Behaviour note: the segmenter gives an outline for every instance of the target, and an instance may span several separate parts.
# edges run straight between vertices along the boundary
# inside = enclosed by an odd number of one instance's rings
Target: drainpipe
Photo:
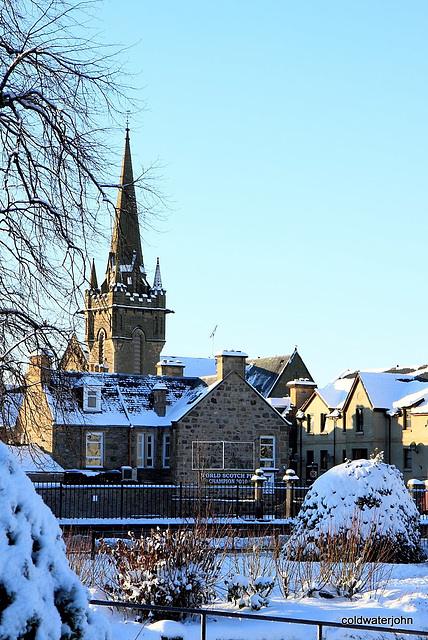
[[[391,415],[388,415],[388,464],[391,464]]]
[[[122,405],[123,410],[127,419],[129,423],[128,432],[128,466],[132,466],[132,437],[133,425],[130,414],[129,415],[128,409],[123,397],[122,393],[121,393],[119,385],[116,385],[116,387],[119,399]]]
[[[337,419],[334,419],[333,422],[334,426],[333,431],[333,465],[336,465],[336,435],[337,423]]]

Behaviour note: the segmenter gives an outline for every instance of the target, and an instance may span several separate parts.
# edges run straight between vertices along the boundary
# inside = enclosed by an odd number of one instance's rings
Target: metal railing
[[[368,625],[340,623],[329,621],[318,621],[299,618],[294,618],[261,614],[253,614],[241,612],[235,612],[206,608],[197,609],[193,608],[183,608],[153,605],[135,604],[115,601],[91,600],[90,604],[101,606],[105,606],[131,609],[137,611],[164,611],[175,616],[185,616],[196,615],[200,617],[200,636],[201,640],[207,640],[207,617],[222,617],[236,619],[247,619],[262,622],[270,622],[294,624],[316,627],[317,636],[317,640],[323,640],[323,630],[326,628],[336,628],[362,630],[374,632],[408,635],[412,635],[422,637],[428,637],[428,631],[407,628],[389,627],[377,625]],[[384,618],[388,621],[388,616]]]
[[[262,496],[262,512],[256,504],[254,487],[247,485],[185,485],[181,483],[176,485],[132,484],[71,484],[60,482],[35,482],[35,489],[59,520],[76,519],[90,520],[97,519],[113,520],[148,519],[187,519],[195,517],[236,518],[249,521],[262,518],[266,520],[287,519],[292,518],[297,514],[309,487],[290,487],[282,483],[264,488]],[[421,515],[421,522],[428,522],[428,490],[424,489],[410,492]]]

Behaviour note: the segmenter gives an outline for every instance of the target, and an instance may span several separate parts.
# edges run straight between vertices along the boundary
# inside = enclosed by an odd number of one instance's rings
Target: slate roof
[[[181,363],[184,367],[184,373],[186,377],[195,377],[216,376],[216,358],[188,357],[161,355],[160,360],[172,361]]]
[[[294,354],[289,355],[277,356],[272,357],[252,359],[247,359],[246,375],[246,379],[263,397],[267,397],[274,386],[283,370],[291,360]]]
[[[207,393],[207,385],[198,378],[176,377],[161,377],[146,375],[53,371],[51,383],[46,390],[49,404],[56,424],[82,424],[96,427],[107,426],[140,426],[147,427],[168,426],[187,412],[190,405]],[[99,386],[101,390],[101,412],[85,412],[82,407],[83,389],[84,385],[91,386]],[[160,380],[166,387],[166,416],[158,416],[153,407],[153,389]],[[56,400],[60,394],[61,400]]]

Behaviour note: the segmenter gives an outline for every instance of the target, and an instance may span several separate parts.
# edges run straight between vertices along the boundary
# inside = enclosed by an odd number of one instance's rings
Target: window
[[[368,459],[367,448],[354,448],[356,449],[352,449],[352,459],[355,460],[364,459]]]
[[[307,465],[314,463],[314,451],[312,450],[307,450],[306,461]]]
[[[84,386],[83,393],[83,410],[86,412],[97,412],[101,410],[101,387],[92,387]]]
[[[314,415],[312,414],[307,414],[306,418],[307,422],[307,433],[313,433],[314,417]]]
[[[105,333],[103,329],[101,329],[98,336],[98,360],[99,364],[104,364],[105,354],[104,355],[105,349]]]
[[[144,333],[140,330],[136,330],[133,335],[133,353],[134,365],[133,363],[134,374],[141,374],[143,371],[143,364],[144,342]]]
[[[363,408],[357,408],[356,411],[356,432],[362,433],[363,432],[364,420],[363,412]]]
[[[170,434],[164,434],[163,437],[163,452],[162,461],[163,459],[162,465],[165,469],[170,467]]]
[[[275,468],[275,436],[260,436],[260,468]]]
[[[410,449],[403,449],[403,463],[404,469],[411,470],[412,468],[412,453]]]
[[[325,432],[326,426],[326,420],[327,416],[325,413],[321,413],[320,416],[320,431],[321,433]]]
[[[154,436],[151,434],[138,433],[137,436],[137,442],[136,463],[137,467],[146,468],[154,468]]]
[[[92,468],[99,468],[103,467],[103,433],[86,433],[86,457],[85,466]]]
[[[342,452],[342,462],[345,462],[347,458],[347,454],[346,449],[343,449]]]
[[[410,409],[406,409],[404,410],[403,423],[403,429],[410,429],[411,427],[411,411]]]

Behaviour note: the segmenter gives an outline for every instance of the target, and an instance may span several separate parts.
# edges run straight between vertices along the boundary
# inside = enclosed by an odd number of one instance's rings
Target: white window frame
[[[260,440],[259,444],[260,448],[260,468],[265,469],[272,469],[276,468],[276,441],[275,436],[260,436]],[[262,447],[267,447],[272,448],[272,457],[266,457],[262,458]]]
[[[103,468],[104,464],[104,433],[100,432],[86,432],[85,443],[85,468]],[[94,438],[98,440],[100,447],[100,454],[95,456],[93,455],[88,455],[88,446],[93,443],[98,441],[94,440],[90,441],[90,438]]]
[[[201,441],[197,440],[192,442],[192,470],[215,471],[234,471],[238,470],[238,467],[227,467],[225,463],[225,445],[236,445],[236,442],[228,441]],[[199,451],[200,447],[207,444],[210,445],[219,445],[219,450],[221,450],[221,455],[217,461],[217,464],[213,465],[209,465],[201,464],[199,457]],[[252,451],[252,461],[251,468],[254,468],[255,456],[255,443],[250,441],[242,441],[238,444],[245,445],[249,445]],[[239,469],[240,470],[247,470],[247,466],[245,469]]]
[[[171,438],[170,434],[163,434],[163,441],[162,460],[162,464],[163,468],[170,468],[170,464],[171,444]]]
[[[136,460],[136,466],[139,468],[154,468],[154,435],[145,433],[137,433]]]
[[[98,386],[89,386],[85,385],[83,391],[83,410],[86,412],[101,412],[101,388]],[[92,403],[93,399],[95,401]]]

